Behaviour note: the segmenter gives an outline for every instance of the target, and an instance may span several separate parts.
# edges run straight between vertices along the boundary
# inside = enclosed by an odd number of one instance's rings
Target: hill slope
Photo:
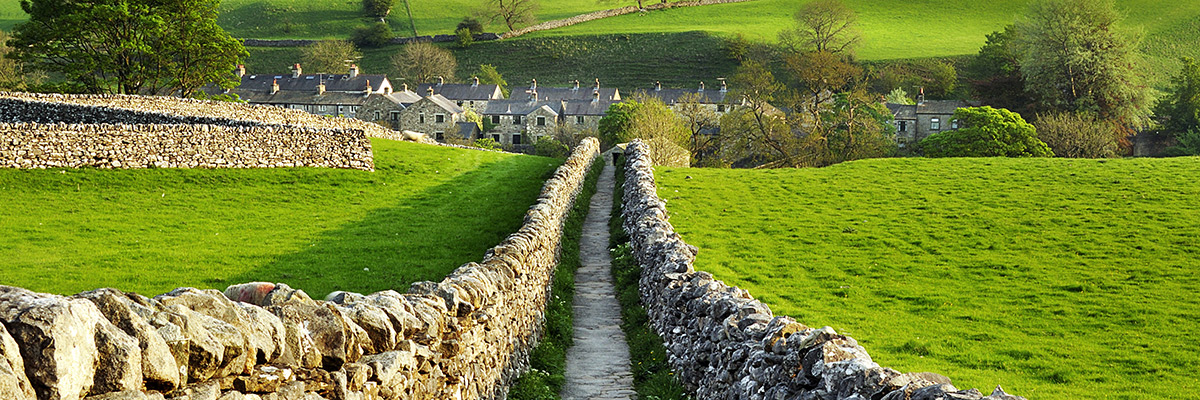
[[[259,280],[284,282],[320,297],[333,290],[368,292],[390,289],[405,291],[412,281],[438,280],[463,263],[480,259],[486,250],[517,229],[528,206],[535,200],[545,178],[560,162],[553,159],[422,145],[373,139],[377,172],[306,168],[222,170],[153,169],[147,170],[0,170],[0,202],[9,211],[0,215],[0,284],[66,295],[103,286],[155,295],[180,286],[224,289],[228,284]]]
[[[1192,283],[1200,268],[1200,189],[1193,181],[1200,172],[1200,158],[1108,160],[1026,159],[887,159],[852,162],[822,169],[770,170],[659,169],[659,195],[667,200],[673,223],[685,240],[701,249],[695,265],[747,290],[780,313],[812,326],[829,325],[861,341],[878,363],[904,371],[933,371],[952,377],[958,387],[992,388],[1000,383],[1009,392],[1035,399],[1185,399],[1200,388],[1200,344],[1200,288]]]

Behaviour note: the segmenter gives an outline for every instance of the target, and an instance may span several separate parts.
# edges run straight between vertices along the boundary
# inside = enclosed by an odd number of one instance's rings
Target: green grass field
[[[888,159],[857,161],[820,169],[778,170],[659,169],[659,195],[667,200],[672,222],[686,241],[701,248],[696,266],[748,291],[780,313],[814,327],[828,325],[859,340],[879,364],[903,371],[928,371],[949,375],[959,388],[977,387],[988,392],[999,383],[1009,392],[1035,399],[1188,399],[1200,388],[1200,289],[1194,281],[1200,270],[1200,199],[1200,157],[1165,159],[1079,160],[1061,159]]]
[[[307,168],[222,170],[195,169],[103,170],[92,169],[0,170],[0,242],[0,284],[19,286],[42,292],[69,294],[100,287],[114,287],[151,296],[182,286],[223,289],[229,284],[260,280],[286,283],[320,297],[335,289],[365,292],[392,289],[404,292],[413,281],[440,279],[463,263],[481,259],[485,251],[519,228],[526,209],[536,198],[544,180],[561,162],[554,159],[373,140],[377,172]]]

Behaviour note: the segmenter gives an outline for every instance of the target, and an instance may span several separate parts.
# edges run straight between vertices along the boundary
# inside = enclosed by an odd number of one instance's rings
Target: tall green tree
[[[795,22],[794,26],[781,32],[779,36],[782,44],[796,52],[805,52],[809,51],[828,52],[838,54],[853,54],[854,46],[862,39],[855,28],[856,18],[855,12],[839,0],[815,0],[805,4],[794,14]]]
[[[301,49],[301,58],[305,70],[314,73],[346,73],[350,63],[355,62],[363,56],[352,43],[342,40],[322,40]]]
[[[1176,134],[1192,130],[1200,131],[1200,63],[1191,58],[1183,58],[1183,67],[1179,75],[1174,78],[1172,84],[1167,93],[1159,102],[1156,107],[1156,115],[1164,119],[1163,126],[1168,133]]]
[[[455,71],[457,67],[457,60],[450,51],[428,42],[423,41],[406,44],[401,51],[392,56],[391,60],[393,68],[399,72],[400,77],[410,83],[414,89],[417,84],[433,82],[436,78],[440,76],[447,80],[453,80]],[[425,95],[423,92],[418,95]]]
[[[986,41],[978,53],[967,66],[966,75],[971,85],[972,95],[986,105],[1007,109],[1030,116],[1032,100],[1025,91],[1025,83],[1020,66],[1021,53],[1016,44],[1016,25],[1009,25],[1002,31],[996,31],[986,36]]]
[[[229,88],[237,83],[231,70],[246,53],[240,42],[232,38],[216,24],[218,0],[187,0],[166,2],[150,0],[22,0],[21,7],[30,17],[28,21],[15,27],[10,44],[14,49],[13,58],[44,71],[58,73],[92,93],[175,93],[188,97],[204,84],[213,83]]]
[[[477,76],[479,78],[481,83],[488,84],[494,84],[499,87],[504,97],[508,97],[510,93],[507,81],[503,77],[500,72],[498,72],[494,65],[488,64],[480,64],[480,70]]]
[[[1149,96],[1140,69],[1141,56],[1137,51],[1135,37],[1118,26],[1122,16],[1116,11],[1112,0],[1038,0],[1032,3],[1025,18],[1016,25],[1017,43],[1021,53],[1020,68],[1027,92],[1033,95],[1040,111],[1093,111],[1104,119],[1118,121],[1127,126],[1144,126],[1149,117]]]

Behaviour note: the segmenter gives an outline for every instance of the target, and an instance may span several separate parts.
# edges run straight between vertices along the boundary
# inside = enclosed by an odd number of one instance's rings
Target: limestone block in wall
[[[0,318],[19,347],[25,366],[25,373],[29,378],[40,400],[80,400],[90,392],[94,384],[95,366],[100,359],[95,342],[97,325],[107,322],[97,308],[88,301],[35,293],[24,289],[0,285]]]
[[[175,360],[168,345],[159,332],[132,309],[132,300],[116,289],[98,289],[73,296],[91,301],[108,320],[127,334],[137,339],[141,350],[142,375],[148,388],[157,390],[170,391],[180,386],[180,374]]]
[[[345,362],[354,362],[363,355],[363,342],[370,340],[365,331],[346,316],[332,304],[309,304],[298,302],[290,302],[282,304],[265,307],[282,320],[287,330],[287,355],[280,357],[290,365],[299,364],[303,367],[321,366],[327,370],[338,370]]]
[[[92,389],[92,393],[99,393],[118,392],[143,388],[142,358],[141,349],[137,339],[129,335],[110,323],[101,323],[96,326],[95,344],[98,354],[98,362],[95,367],[94,385]]]
[[[25,373],[25,363],[20,353],[20,349],[15,341],[9,334],[4,324],[0,323],[0,398],[18,400],[35,400],[35,395],[31,384]]]
[[[237,334],[244,342],[241,347],[246,351],[237,359],[230,362],[239,364],[228,367],[230,373],[248,373],[260,357],[267,363],[280,356],[285,349],[286,333],[282,323],[277,317],[256,307],[242,307],[227,298],[222,292],[215,290],[200,290],[192,288],[180,288],[154,299],[165,306],[178,305],[219,320],[234,327]]]
[[[265,282],[253,282],[228,286],[223,293],[228,299],[235,301],[258,305],[262,305],[267,294],[274,290],[277,286],[273,283]]]

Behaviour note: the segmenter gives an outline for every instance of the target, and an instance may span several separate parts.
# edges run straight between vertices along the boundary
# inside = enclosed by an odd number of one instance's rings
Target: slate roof
[[[478,136],[481,132],[478,124],[474,122],[458,122],[457,124],[459,128],[458,135],[461,139],[469,140],[474,138]]]
[[[657,98],[665,104],[670,105],[678,103],[680,98],[687,94],[696,93],[700,95],[700,103],[705,104],[727,104],[731,103],[732,96],[727,96],[729,92],[720,90],[706,89],[704,90],[694,89],[664,88],[652,89],[638,92],[649,96]]]
[[[458,101],[458,100],[469,101],[486,101],[501,98],[498,86],[493,84],[476,84],[428,83],[420,83],[415,92],[422,96],[427,95],[428,89],[433,88],[435,94],[439,94],[448,99]]]
[[[454,102],[439,94],[435,94],[424,98],[429,100],[441,108],[451,113],[457,114],[465,111]]]
[[[612,104],[619,103],[619,101],[612,101],[572,100],[568,100],[562,103],[562,115],[572,116],[577,115],[585,115],[601,116],[605,115],[607,111]]]
[[[513,100],[497,100],[489,101],[482,113],[484,115],[527,115],[540,108],[545,107],[550,110],[553,114],[557,115],[561,114],[563,102],[559,101],[545,101],[531,102],[527,100]]]
[[[510,94],[510,100],[516,100],[529,101],[532,97],[531,91],[536,90],[538,101],[544,101],[583,100],[593,100],[593,93],[597,91],[596,86],[588,87],[553,87],[537,86],[535,89],[533,86],[524,88],[514,88]],[[598,89],[600,101],[617,101],[621,100],[618,88],[602,87]]]
[[[236,88],[243,91],[250,91],[271,93],[273,86],[273,82],[278,83],[280,91],[293,91],[312,92],[315,96],[319,82],[325,82],[326,92],[363,92],[370,81],[371,91],[376,92],[382,91],[385,85],[391,87],[385,74],[359,74],[352,78],[347,74],[303,74],[294,79],[290,73],[273,75],[267,74],[249,74],[242,76],[240,85]]]
[[[958,108],[971,107],[970,103],[959,100],[928,100],[918,105],[908,105],[892,103],[886,103],[887,108],[891,111],[896,119],[917,119],[917,115],[952,115]]]
[[[292,104],[315,105],[341,105],[356,106],[364,104],[369,98],[361,93],[329,92],[319,95],[314,91],[281,91],[274,94],[267,92],[251,91],[240,89],[235,89],[230,92],[237,94],[241,99],[253,104]],[[381,94],[373,94],[370,96],[377,96]]]
[[[411,91],[397,91],[399,92],[394,92],[384,95],[380,95],[396,104],[399,104],[403,106],[407,106],[419,101],[422,97]]]

